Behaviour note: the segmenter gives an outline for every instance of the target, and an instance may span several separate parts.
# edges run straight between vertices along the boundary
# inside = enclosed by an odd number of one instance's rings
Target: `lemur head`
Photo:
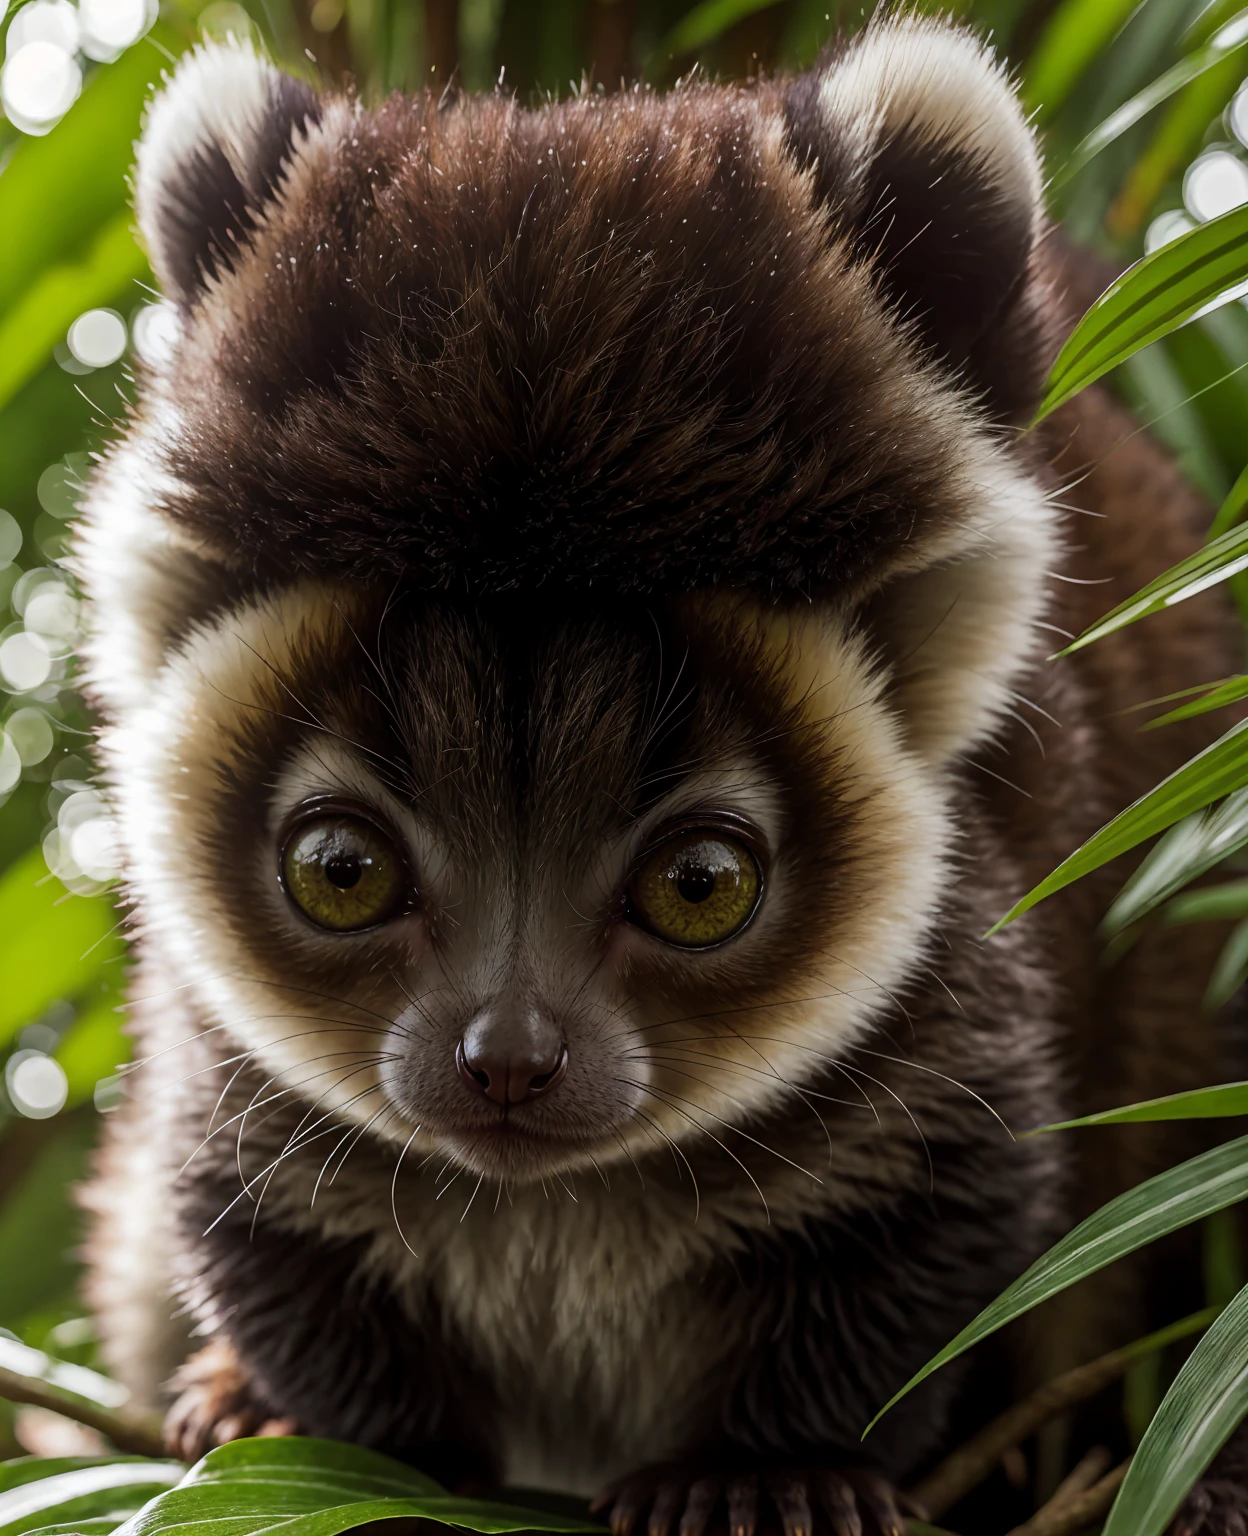
[[[879,20],[810,73],[789,81],[590,96],[528,112],[506,97],[393,99],[370,111],[348,96],[322,96],[242,49],[204,48],[185,59],[150,110],[135,174],[140,227],[182,333],[168,364],[142,377],[131,425],[97,473],[76,557],[95,615],[87,655],[140,933],[213,1024],[306,1100],[398,1143],[440,1149],[474,1170],[517,1179],[643,1152],[776,1111],[860,1036],[922,961],[957,825],[952,768],[993,731],[1034,641],[1052,535],[1044,496],[1011,446],[1047,363],[1040,176],[1034,144],[1000,68],[969,33],[926,19]]]

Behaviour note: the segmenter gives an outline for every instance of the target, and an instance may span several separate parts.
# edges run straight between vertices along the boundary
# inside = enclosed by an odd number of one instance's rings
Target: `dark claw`
[[[679,1536],[703,1536],[718,1499],[721,1488],[721,1480],[715,1476],[695,1481],[691,1486],[679,1529]]]
[[[864,1470],[856,1470],[846,1474],[847,1479],[876,1523],[882,1536],[904,1536],[904,1519],[897,1505],[895,1492],[887,1480],[875,1473]]]
[[[727,1493],[729,1524],[729,1536],[755,1536],[757,1525],[758,1497],[758,1477],[751,1474],[732,1478],[727,1484]]]
[[[831,1471],[822,1470],[814,1474],[813,1483],[818,1499],[829,1518],[833,1536],[863,1536],[863,1528],[853,1490],[843,1477]]]
[[[655,1496],[648,1523],[648,1536],[668,1536],[673,1520],[681,1506],[685,1490],[684,1484],[676,1481],[670,1481],[660,1484]]]
[[[630,1536],[646,1499],[646,1493],[637,1485],[627,1485],[619,1491],[612,1507],[609,1522],[612,1536]]]
[[[783,1523],[785,1536],[813,1536],[813,1523],[807,1491],[806,1479],[799,1474],[781,1473],[771,1475],[768,1479],[769,1492]]]

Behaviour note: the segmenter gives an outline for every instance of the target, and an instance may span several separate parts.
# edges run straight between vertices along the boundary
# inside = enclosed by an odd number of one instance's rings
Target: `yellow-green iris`
[[[757,860],[744,844],[731,837],[712,830],[690,830],[667,839],[650,853],[630,884],[630,900],[635,914],[657,937],[680,947],[701,948],[721,943],[742,929],[757,907],[762,881]]]
[[[285,887],[295,903],[315,924],[332,931],[345,932],[369,928],[396,914],[407,892],[404,862],[391,841],[373,824],[361,818],[328,813],[311,819],[294,828],[281,855]]]

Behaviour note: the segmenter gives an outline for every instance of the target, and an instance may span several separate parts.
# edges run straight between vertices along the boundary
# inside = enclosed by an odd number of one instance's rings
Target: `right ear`
[[[211,280],[231,266],[257,226],[265,205],[275,196],[298,134],[320,118],[320,100],[311,85],[282,73],[243,44],[204,44],[185,56],[149,108],[136,154],[135,199],[139,226],[154,269],[167,296],[188,309]]]

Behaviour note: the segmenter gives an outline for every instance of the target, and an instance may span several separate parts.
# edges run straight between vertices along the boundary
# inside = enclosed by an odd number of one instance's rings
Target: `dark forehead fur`
[[[950,520],[948,444],[924,410],[920,357],[838,229],[835,201],[815,199],[812,174],[787,145],[779,95],[710,86],[577,100],[530,113],[498,95],[441,106],[428,95],[357,113],[332,151],[301,167],[233,277],[199,296],[171,390],[186,420],[173,460],[185,490],[169,510],[235,567],[262,578],[303,570],[350,576],[395,574],[419,588],[476,593],[559,584],[612,592],[677,591],[728,583],[778,597],[855,585],[909,540]]]

